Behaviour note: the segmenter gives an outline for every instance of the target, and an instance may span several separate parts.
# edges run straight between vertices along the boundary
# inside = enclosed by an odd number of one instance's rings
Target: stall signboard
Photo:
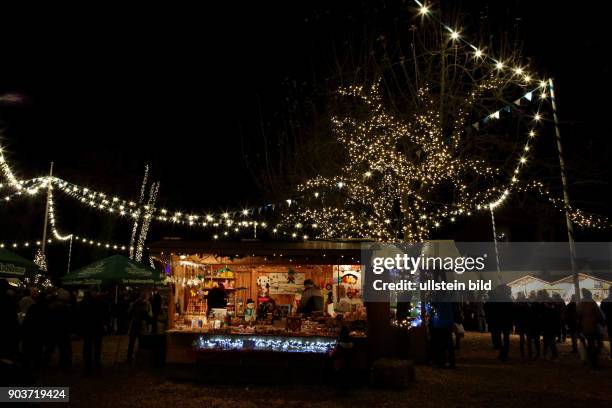
[[[269,294],[274,295],[286,294],[289,295],[299,293],[303,290],[304,287],[305,273],[294,272],[291,268],[287,272],[279,273],[268,273],[269,285]]]

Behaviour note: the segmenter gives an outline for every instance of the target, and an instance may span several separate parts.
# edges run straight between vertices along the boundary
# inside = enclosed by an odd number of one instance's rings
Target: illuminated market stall
[[[317,241],[296,243],[247,241],[237,242],[188,242],[167,240],[154,244],[150,248],[155,258],[164,265],[167,283],[170,287],[166,341],[166,364],[197,364],[218,375],[220,371],[229,370],[236,373],[236,366],[249,367],[281,366],[288,369],[297,364],[302,373],[307,367],[319,375],[324,371],[327,358],[336,345],[341,331],[345,332],[355,345],[352,361],[365,367],[366,313],[362,298],[362,281],[359,261],[360,247],[359,243]],[[315,312],[306,312],[301,292],[312,283],[314,288],[308,291],[321,301]]]

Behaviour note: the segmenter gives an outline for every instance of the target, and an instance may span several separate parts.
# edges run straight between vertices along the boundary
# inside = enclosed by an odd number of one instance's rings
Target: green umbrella
[[[89,265],[71,272],[62,278],[64,285],[107,285],[111,284],[138,285],[145,285],[158,283],[160,280],[160,272],[152,268],[134,261],[122,255],[114,255],[95,262]]]
[[[6,249],[0,248],[0,277],[5,278],[22,278],[26,273],[30,274],[36,272],[39,268],[35,263],[12,252]]]

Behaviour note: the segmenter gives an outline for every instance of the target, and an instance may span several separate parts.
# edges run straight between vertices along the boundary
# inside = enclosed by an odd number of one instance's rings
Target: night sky
[[[247,163],[256,160],[264,131],[272,141],[277,123],[287,116],[288,106],[299,101],[305,89],[321,89],[334,71],[334,55],[356,45],[363,32],[381,32],[408,21],[411,2],[389,1],[313,1],[207,2],[197,8],[148,4],[139,7],[59,6],[13,10],[0,8],[0,93],[18,93],[25,99],[20,105],[0,106],[0,125],[3,129],[2,143],[15,170],[25,179],[43,174],[54,160],[57,176],[131,199],[137,195],[145,161],[152,164],[155,178],[161,180],[161,204],[195,210],[234,208],[250,203],[260,204],[267,195],[257,187]],[[575,2],[517,0],[445,2],[464,11],[467,24],[462,30],[467,36],[481,24],[488,24],[491,32],[516,31],[531,66],[555,77],[571,172],[584,172],[584,165],[606,169],[610,150],[610,122],[606,95],[610,93],[609,65],[604,56],[609,40],[606,12],[580,11]],[[38,221],[25,225],[36,213],[42,218],[42,202],[23,208],[16,204],[1,210],[0,240],[34,240],[40,235]],[[604,214],[609,210],[609,181],[609,172],[597,173],[596,182],[574,187],[581,190],[574,199]],[[82,218],[59,214],[62,224],[87,231],[91,210],[83,210]],[[97,226],[101,233],[126,242],[126,231],[112,226]]]

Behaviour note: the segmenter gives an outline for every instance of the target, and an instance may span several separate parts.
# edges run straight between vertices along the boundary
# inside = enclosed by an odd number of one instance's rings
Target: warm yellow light
[[[452,32],[451,30],[451,39],[454,40],[455,40],[459,39],[460,35],[459,32],[453,30]]]
[[[426,5],[422,5],[420,9],[419,8],[419,12],[421,15],[425,15],[429,13],[429,9]]]
[[[518,75],[522,75],[523,73],[523,69],[524,68],[518,67],[514,69],[514,72]]]
[[[534,120],[536,121],[540,121],[542,118],[540,114],[538,113],[537,112],[534,116]]]
[[[504,66],[503,62],[499,61],[496,63],[496,67],[499,71],[500,70],[504,68]]]
[[[475,57],[477,58],[481,58],[483,56],[483,52],[479,49],[478,48],[475,52]]]

